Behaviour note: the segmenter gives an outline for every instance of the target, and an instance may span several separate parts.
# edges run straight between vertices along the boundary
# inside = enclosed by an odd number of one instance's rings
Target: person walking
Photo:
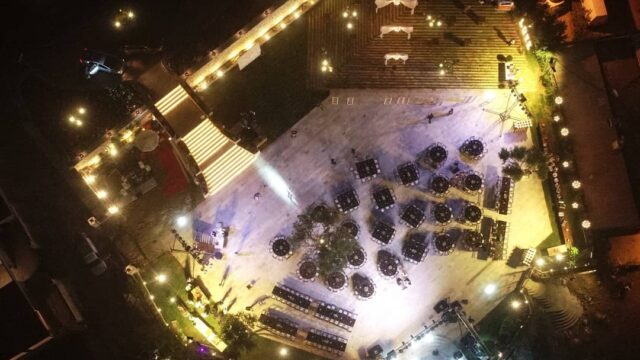
[[[429,113],[427,117],[428,121],[428,124],[431,124],[432,120],[434,117],[433,113]]]
[[[454,110],[452,107],[448,112],[447,115],[449,115],[449,116],[453,114]]]

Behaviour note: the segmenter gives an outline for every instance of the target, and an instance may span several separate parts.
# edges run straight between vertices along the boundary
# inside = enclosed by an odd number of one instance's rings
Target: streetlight
[[[570,162],[565,160],[565,161],[562,162],[562,167],[565,168],[569,168],[570,166]]]
[[[569,129],[565,127],[564,127],[560,130],[560,134],[564,137],[568,136],[569,134]]]
[[[565,256],[563,253],[557,253],[555,256],[556,261],[560,262],[564,260]]]
[[[167,275],[165,274],[158,274],[157,276],[156,274],[155,280],[159,283],[165,283],[167,280]]]
[[[94,183],[95,183],[96,177],[96,176],[91,174],[84,177],[85,182],[90,185]]]
[[[86,109],[83,107],[79,107],[77,111],[78,111],[79,114],[84,115],[86,113]]]
[[[573,203],[572,201],[571,207],[574,209],[578,209],[580,207],[579,203],[574,201]]]
[[[558,105],[564,104],[563,103],[564,101],[562,97],[561,96],[557,96],[556,98],[555,96],[554,102]]]
[[[511,307],[514,309],[516,309],[520,308],[521,304],[521,302],[517,300],[513,300],[511,303]]]
[[[287,356],[289,351],[288,352],[288,348],[282,347],[281,347],[279,351],[279,355],[282,357],[286,357]]]
[[[561,118],[560,116],[556,114],[556,115],[553,116],[553,120],[554,122],[558,122],[562,119]]]
[[[108,209],[108,213],[111,215],[115,215],[116,214],[120,211],[119,207],[115,205],[110,205]]]
[[[118,29],[121,28],[122,25],[120,21],[115,21],[114,23],[114,27]]]
[[[546,262],[545,261],[543,258],[537,258],[535,261],[536,265],[539,267],[540,267],[544,266]]]
[[[108,194],[106,191],[101,189],[96,192],[96,196],[100,199],[104,199],[107,198]]]
[[[571,184],[574,189],[576,189],[576,190],[581,188],[581,182],[578,180],[574,180]]]
[[[591,222],[588,220],[586,219],[581,222],[581,225],[584,230],[585,229],[589,229],[591,226]]]
[[[348,24],[347,22],[347,29],[351,30],[352,28],[353,30],[353,25],[350,21]]]

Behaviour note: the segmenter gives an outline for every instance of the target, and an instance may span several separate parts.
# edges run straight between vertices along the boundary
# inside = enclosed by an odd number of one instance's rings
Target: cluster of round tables
[[[354,268],[358,268],[360,267],[365,263],[366,259],[366,253],[365,253],[363,248],[359,247],[357,247],[349,256],[348,254],[347,260],[349,265]]]
[[[434,245],[437,251],[442,254],[447,254],[453,251],[455,244],[454,240],[449,233],[441,233],[436,236],[434,240]]]
[[[478,191],[482,188],[483,182],[482,178],[480,175],[473,173],[466,175],[464,179],[464,186],[468,191],[472,191],[473,192]]]
[[[326,278],[327,285],[331,290],[336,291],[343,289],[346,285],[347,280],[346,276],[343,272],[339,271],[328,274],[327,279]]]
[[[431,179],[430,186],[431,190],[436,194],[441,195],[446,194],[449,189],[450,185],[449,180],[445,177],[441,175],[436,175]]]
[[[464,209],[464,218],[467,222],[472,223],[477,223],[481,220],[482,216],[482,211],[480,207],[474,204],[467,204]]]
[[[436,203],[433,209],[433,214],[436,221],[441,224],[445,224],[452,220],[452,212],[451,208],[447,205],[443,203]]]
[[[282,238],[277,238],[279,239],[274,240],[272,244],[272,252],[277,256],[281,257],[285,257],[289,255],[291,251],[291,245],[286,239]]]
[[[316,278],[316,277],[318,273],[318,268],[314,261],[308,260],[304,260],[300,265],[298,271],[300,277],[304,280],[310,281]]]

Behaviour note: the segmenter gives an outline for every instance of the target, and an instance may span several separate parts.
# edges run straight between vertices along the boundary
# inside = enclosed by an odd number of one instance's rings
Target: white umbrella
[[[159,143],[159,138],[158,134],[154,131],[150,130],[146,130],[138,134],[134,140],[134,144],[140,151],[144,152],[148,152],[152,151],[156,149]]]

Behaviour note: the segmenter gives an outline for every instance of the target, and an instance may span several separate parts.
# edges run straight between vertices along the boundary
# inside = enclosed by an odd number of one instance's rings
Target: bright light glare
[[[564,260],[565,256],[564,254],[560,253],[556,254],[555,257],[556,261],[560,261]]]
[[[496,97],[496,93],[493,91],[488,91],[483,94],[484,101],[490,102],[488,101],[493,101]]]
[[[435,336],[431,333],[427,333],[425,336],[425,341],[428,343],[430,343],[434,342],[435,338]]]
[[[176,224],[178,227],[182,227],[186,226],[188,222],[188,218],[186,216],[182,215],[176,218]]]
[[[84,179],[87,184],[91,184],[95,183],[96,177],[95,175],[88,175],[84,177]]]
[[[560,134],[565,137],[569,135],[569,129],[565,127],[560,130]]]
[[[536,265],[540,267],[545,265],[545,260],[542,258],[537,258],[535,261]]]
[[[119,208],[117,206],[113,205],[108,208],[108,210],[109,214],[113,215],[118,213],[119,212]]]
[[[573,188],[576,189],[576,190],[581,188],[581,182],[578,180],[574,180],[571,185],[572,185]]]
[[[218,70],[216,74],[218,78],[220,78],[224,76],[224,72],[222,70]]]
[[[561,105],[563,102],[564,101],[562,97],[561,96],[557,96],[554,100],[557,105]]]
[[[497,288],[495,284],[489,284],[485,286],[484,291],[485,294],[489,295],[494,294]]]
[[[352,29],[353,28],[353,24],[352,23],[348,23],[347,25],[347,29]]]
[[[581,226],[585,229],[589,229],[591,226],[591,222],[588,220],[583,220],[581,224]]]
[[[517,300],[513,300],[511,303],[511,307],[514,309],[516,309],[520,308],[521,304],[521,302]]]
[[[83,107],[79,107],[78,109],[78,113],[80,114],[84,114],[86,113],[86,109]]]
[[[282,200],[287,204],[295,206],[297,205],[297,201],[293,192],[284,178],[280,175],[278,171],[268,163],[260,156],[258,156],[255,161],[255,165],[257,168],[260,176],[268,187]]]
[[[579,204],[578,202],[573,202],[571,205],[572,208],[574,209],[578,209],[580,205]]]
[[[108,193],[104,190],[99,190],[96,192],[96,196],[100,199],[105,199],[108,195]]]
[[[170,303],[176,303],[177,299],[174,297],[172,297],[169,299]]]
[[[344,18],[347,18],[349,15],[347,11],[344,11],[346,12],[342,12],[344,13],[342,14]]]
[[[69,116],[68,120],[70,121],[68,122],[74,123],[76,120],[77,119],[73,116]]]
[[[130,10],[127,14],[127,17],[131,19],[134,18],[135,14],[131,11]]]
[[[281,347],[279,351],[279,355],[283,357],[288,355],[288,349],[284,347]]]
[[[167,275],[165,274],[158,274],[155,278],[157,282],[161,283],[165,283],[167,279]]]
[[[120,28],[121,26],[121,25],[120,21],[116,21],[115,20],[114,25],[116,28]]]
[[[564,168],[568,168],[570,166],[570,162],[568,161],[564,161],[563,160],[562,165]]]

